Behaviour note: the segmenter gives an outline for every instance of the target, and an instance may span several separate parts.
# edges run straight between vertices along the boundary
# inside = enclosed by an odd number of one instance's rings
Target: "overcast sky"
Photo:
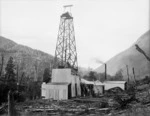
[[[63,5],[73,4],[71,11],[74,18],[75,37],[76,41],[78,58],[78,62],[79,66],[96,68],[99,64],[94,63],[94,59],[97,58],[105,62],[115,55],[131,46],[139,37],[149,29],[149,0],[0,0],[0,19],[1,35],[10,39],[20,44],[26,45],[35,49],[38,49],[50,54],[54,55],[55,51],[59,26],[60,16],[64,12]]]

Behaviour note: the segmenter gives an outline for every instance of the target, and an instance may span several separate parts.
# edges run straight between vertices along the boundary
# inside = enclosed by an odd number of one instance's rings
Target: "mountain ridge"
[[[107,64],[107,70],[108,74],[113,75],[119,70],[123,70],[123,75],[126,80],[127,78],[127,72],[126,65],[130,66],[129,67],[129,74],[131,78],[133,77],[132,70],[133,66],[135,69],[135,71],[137,79],[143,78],[144,76],[149,75],[150,75],[150,70],[149,72],[150,66],[150,64],[144,56],[143,54],[139,53],[136,49],[135,44],[138,44],[142,50],[146,52],[146,53],[150,58],[150,30],[148,30],[148,31],[138,38],[136,42],[131,45],[130,47],[116,55],[106,62]],[[101,66],[94,70],[100,73],[104,72],[104,65]]]
[[[29,47],[24,45],[18,44],[15,42],[2,36],[0,36],[0,54],[3,54],[4,56],[4,66],[3,70],[4,72],[5,67],[10,56],[12,56],[14,59],[14,63],[19,65],[21,71],[19,72],[26,72],[26,76],[30,76],[31,78],[35,78],[36,68],[35,68],[36,66],[39,67],[38,71],[38,75],[40,75],[36,78],[39,79],[41,82],[44,70],[44,69],[50,67],[50,66],[53,62],[53,58],[55,58],[51,55],[42,51],[35,49]],[[1,60],[0,63],[1,65]]]

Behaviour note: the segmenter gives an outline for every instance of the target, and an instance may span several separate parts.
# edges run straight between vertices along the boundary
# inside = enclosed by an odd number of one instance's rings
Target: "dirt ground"
[[[82,97],[74,98],[67,100],[62,100],[58,101],[50,99],[48,100],[42,99],[32,100],[20,103],[16,103],[15,106],[16,111],[18,112],[18,116],[69,116],[78,116],[76,115],[85,116],[149,116],[150,112],[150,87],[148,83],[139,83],[135,86],[132,86],[127,89],[129,90],[124,91],[119,88],[113,88],[105,92],[105,94],[94,97],[90,96],[86,97]],[[1,115],[4,116],[8,116],[5,114]]]

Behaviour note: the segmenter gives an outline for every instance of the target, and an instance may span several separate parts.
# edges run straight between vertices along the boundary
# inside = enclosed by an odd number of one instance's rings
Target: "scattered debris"
[[[94,97],[90,95],[85,97],[86,96],[82,97],[74,98],[66,100],[56,100],[50,99],[48,100],[44,99],[40,99],[32,101],[28,101],[21,103],[15,103],[16,105],[16,109],[19,113],[24,111],[33,113],[45,113],[49,115],[58,115],[63,114],[67,116],[70,115],[90,115],[88,116],[95,115],[106,115],[104,116],[113,115],[118,116],[127,112],[132,115],[135,109],[137,113],[143,109],[149,108],[150,110],[150,97],[149,90],[150,92],[150,87],[148,83],[146,83],[146,80],[142,80],[137,82],[136,87],[135,85],[129,86],[127,90],[125,90],[125,91],[118,87],[115,87],[108,90],[102,95],[96,96]],[[0,108],[0,113],[3,113],[7,112],[7,108],[8,108],[7,104],[3,104]]]
[[[2,106],[0,106],[0,114],[6,113],[7,112],[8,104],[2,104]]]
[[[108,90],[106,90],[105,95],[112,95],[121,94],[125,92],[119,87],[115,87],[113,88],[112,88]]]

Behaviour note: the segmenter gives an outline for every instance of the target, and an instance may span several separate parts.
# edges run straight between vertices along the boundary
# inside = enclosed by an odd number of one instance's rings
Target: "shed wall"
[[[51,98],[55,100],[64,100],[68,99],[68,89],[69,85],[67,84],[63,85],[65,84],[60,85],[62,84],[56,85],[58,84],[54,85],[56,84],[44,84],[46,85],[41,84],[43,85],[42,88],[42,96],[45,96],[45,99],[50,99]]]
[[[80,80],[78,76],[74,75],[71,75],[71,69],[53,69],[52,72],[52,83],[56,83],[54,82],[61,83],[71,83],[71,97],[80,96],[81,96],[81,95]]]
[[[121,84],[117,83],[104,83],[105,87],[105,91],[106,90],[116,87],[119,87],[123,90],[125,90],[125,83],[119,83]]]
[[[71,73],[71,69],[53,69],[52,72],[52,84],[53,82],[56,83],[54,82],[60,83],[58,82],[62,83],[67,82],[69,83],[72,82],[73,79]]]
[[[101,94],[105,93],[104,92],[104,85],[94,85],[94,89],[93,87],[95,93],[98,94],[100,93]]]

